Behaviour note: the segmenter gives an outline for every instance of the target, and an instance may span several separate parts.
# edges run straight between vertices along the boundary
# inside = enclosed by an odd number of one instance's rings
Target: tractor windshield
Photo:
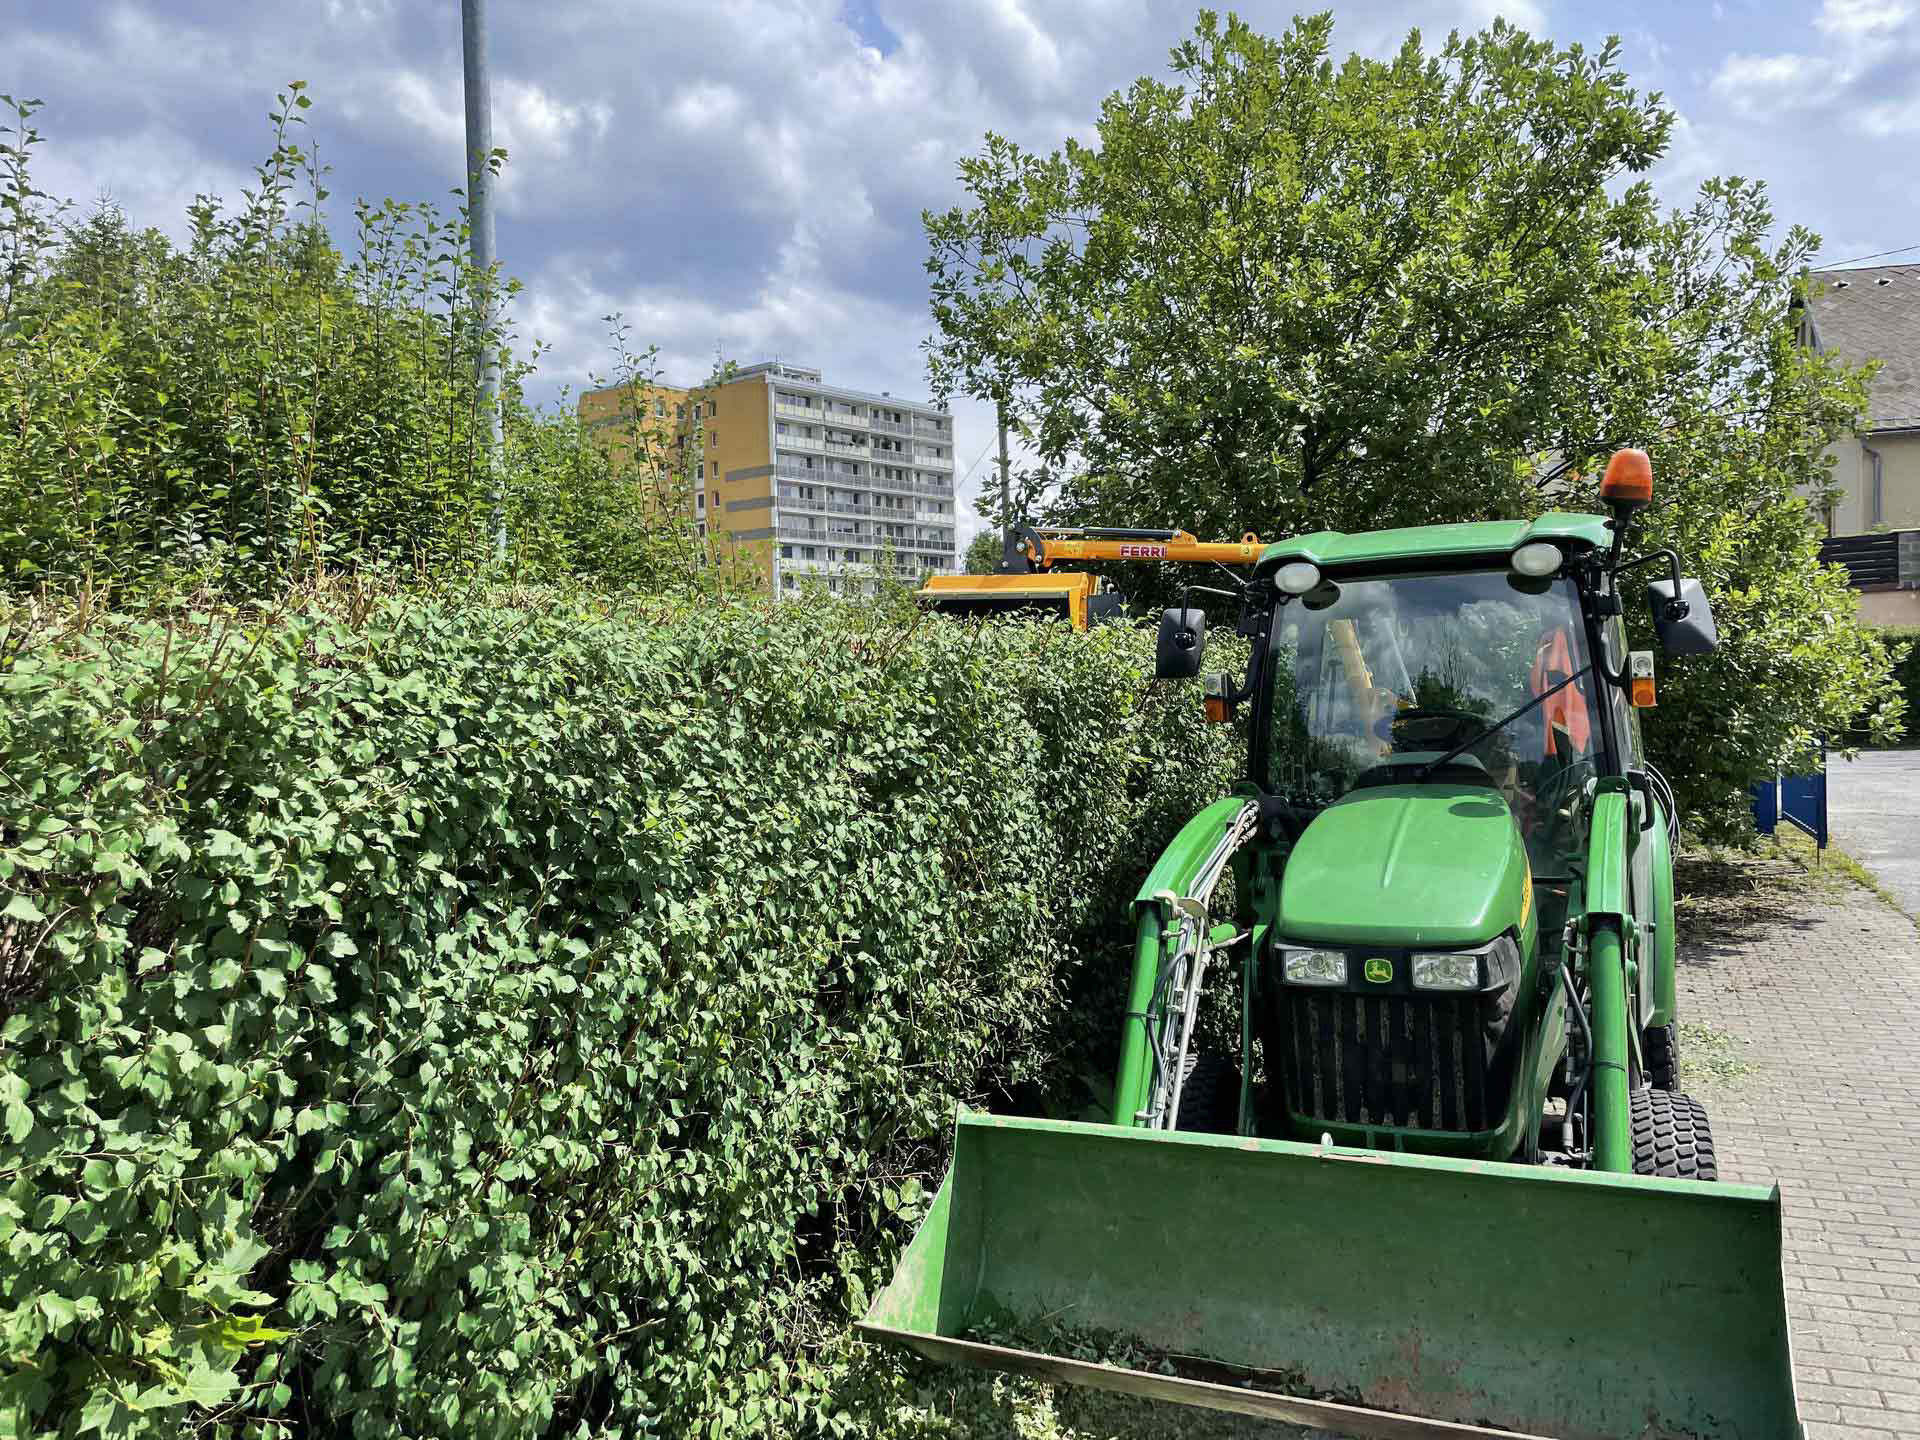
[[[1273,686],[1266,784],[1270,790],[1301,806],[1318,807],[1343,795],[1366,770],[1418,754],[1436,758],[1553,687],[1588,662],[1576,591],[1570,579],[1528,580],[1504,570],[1330,580],[1276,612],[1269,672]],[[1482,772],[1506,797],[1530,844],[1593,771],[1600,735],[1592,677],[1584,676],[1449,762],[1447,773]]]

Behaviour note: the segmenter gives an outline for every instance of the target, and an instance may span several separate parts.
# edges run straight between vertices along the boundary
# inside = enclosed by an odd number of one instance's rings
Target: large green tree
[[[978,575],[991,574],[997,570],[1002,556],[1003,539],[1001,531],[994,527],[976,533],[963,555],[963,573]]]
[[[1813,737],[1895,719],[1885,647],[1858,623],[1841,578],[1819,566],[1808,504],[1826,486],[1825,449],[1859,414],[1865,377],[1797,343],[1796,287],[1817,239],[1798,227],[1778,236],[1762,185],[1713,180],[1687,209],[1666,213],[1642,176],[1665,150],[1673,119],[1658,97],[1633,90],[1614,46],[1560,49],[1502,24],[1429,50],[1416,31],[1392,58],[1331,60],[1330,17],[1300,18],[1277,39],[1203,11],[1193,36],[1172,51],[1173,81],[1144,78],[1102,104],[1097,142],[1037,155],[993,134],[961,167],[968,203],[926,218],[937,334],[929,351],[936,388],[1005,404],[1040,463],[1023,476],[1022,510],[1061,522],[1186,526],[1208,534],[1419,524],[1595,505],[1593,478],[1611,447],[1638,443],[1653,453],[1662,502],[1648,524],[1713,586],[1727,644],[1713,660],[1674,666],[1652,740],[1694,819],[1732,830],[1746,781],[1800,760]]]

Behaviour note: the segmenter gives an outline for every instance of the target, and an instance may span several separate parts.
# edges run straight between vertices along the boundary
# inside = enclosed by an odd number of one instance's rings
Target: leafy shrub
[[[1893,669],[1897,684],[1905,700],[1904,729],[1891,743],[1909,746],[1920,746],[1920,627],[1889,627],[1879,632],[1884,641],[1891,647],[1899,647]]]
[[[789,1432],[825,1424],[848,1385],[846,1322],[931,1192],[954,1103],[1057,1080],[1063,997],[1172,827],[1229,779],[1233,738],[1192,721],[1192,694],[1148,683],[1148,644],[1134,632],[913,622],[820,604],[672,606],[545,597],[463,606],[414,595],[348,620],[311,606],[269,616],[15,618],[0,640],[0,1054],[0,1432],[160,1436],[185,1429],[376,1436]]]

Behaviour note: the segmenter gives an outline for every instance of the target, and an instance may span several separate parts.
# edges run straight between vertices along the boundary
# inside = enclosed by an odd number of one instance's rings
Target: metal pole
[[[501,375],[495,334],[498,314],[492,276],[495,259],[495,232],[492,201],[493,182],[490,85],[485,0],[461,0],[467,164],[467,203],[472,265],[483,279],[480,313],[484,343],[475,360],[479,407],[486,422],[484,463],[489,483],[496,560],[505,560],[506,538],[499,474],[504,441],[500,399]]]
[[[1010,496],[1010,469],[1005,405],[1002,401],[997,407],[1000,496],[1002,527],[1002,553],[1000,569],[1004,574],[1015,569],[1015,538]]]

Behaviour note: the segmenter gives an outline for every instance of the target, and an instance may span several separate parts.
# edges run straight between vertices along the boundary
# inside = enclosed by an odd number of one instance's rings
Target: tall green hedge
[[[411,598],[348,621],[311,611],[259,621],[100,619],[0,632],[0,1282],[0,1434],[472,1436],[789,1433],[822,1424],[844,1382],[845,1326],[930,1193],[954,1104],[1061,1081],[1076,965],[1108,965],[1118,907],[1172,827],[1230,779],[1232,737],[1194,724],[1193,694],[1149,683],[1147,642],[1133,633],[900,621],[825,605],[671,608],[575,601],[472,607]]]
[[[1879,633],[1892,646],[1905,649],[1893,668],[1895,677],[1906,702],[1904,718],[1905,726],[1901,743],[1907,746],[1920,746],[1920,627],[1889,627]]]

